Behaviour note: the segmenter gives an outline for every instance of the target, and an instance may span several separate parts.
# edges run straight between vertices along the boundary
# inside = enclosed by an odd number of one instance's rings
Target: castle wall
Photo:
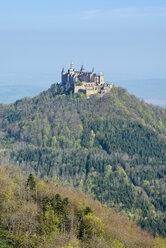
[[[99,89],[87,89],[86,91],[86,95],[87,97],[91,95],[93,95],[99,93]]]
[[[96,86],[96,83],[94,82],[83,82],[84,86],[87,87],[92,86]]]
[[[110,92],[113,86],[112,84],[107,84],[109,85],[104,84],[102,90],[101,88],[101,92],[100,92],[102,95]]]
[[[75,86],[74,89],[74,93],[78,93],[80,89],[81,90],[85,90],[86,89],[84,85],[80,86]]]

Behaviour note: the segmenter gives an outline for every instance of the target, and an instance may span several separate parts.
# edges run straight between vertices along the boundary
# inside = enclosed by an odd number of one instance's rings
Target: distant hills
[[[9,105],[0,105],[0,153],[0,160],[1,164],[17,164],[21,168],[29,172],[33,172],[46,180],[52,180],[57,184],[61,184],[76,188],[104,204],[118,211],[139,223],[141,227],[150,231],[154,236],[158,234],[164,237],[166,236],[166,191],[165,187],[166,167],[166,109],[149,105],[130,94],[123,88],[114,86],[111,92],[101,97],[97,95],[93,96],[87,99],[84,94],[74,94],[69,91],[67,93],[61,85],[55,84],[51,88],[37,96],[32,98],[24,98]]]
[[[0,83],[0,103],[4,103],[5,104],[15,102],[15,101],[24,97],[32,97],[38,94],[42,91],[46,89],[46,86],[40,85],[35,85],[27,84],[23,85],[19,84],[12,84]]]
[[[166,89],[166,79],[148,79],[144,80],[135,80],[121,81],[119,84],[128,89],[129,92],[136,95],[147,102],[152,104],[161,106],[162,107],[166,107],[166,93],[165,95]]]

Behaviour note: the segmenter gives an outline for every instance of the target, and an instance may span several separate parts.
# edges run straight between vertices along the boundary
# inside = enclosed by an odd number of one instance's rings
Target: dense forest
[[[33,98],[25,98],[8,105],[0,105],[0,164],[6,165],[11,164],[21,168],[29,173],[33,173],[45,180],[50,180],[55,184],[65,185],[69,187],[73,186],[81,192],[85,193],[109,207],[113,208],[129,218],[135,220],[143,228],[151,232],[154,237],[158,235],[166,238],[166,110],[162,108],[149,105],[133,96],[128,94],[126,90],[120,87],[118,88],[114,86],[111,92],[102,97],[99,95],[91,96],[88,100],[84,94],[74,94],[69,89],[67,93],[62,86],[58,84],[54,84],[50,89]]]
[[[25,175],[18,169],[17,170],[10,166],[5,168],[0,167],[0,225],[0,247],[4,248],[8,248],[12,247],[17,248],[54,248],[52,247],[61,248],[125,248],[164,248],[166,244],[165,240],[158,237],[154,239],[151,235],[144,231],[133,222],[109,209],[103,206],[98,202],[91,200],[82,193],[57,185],[51,184],[33,176],[33,174]]]

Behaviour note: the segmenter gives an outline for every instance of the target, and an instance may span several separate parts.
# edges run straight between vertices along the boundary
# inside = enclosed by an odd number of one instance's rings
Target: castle
[[[82,92],[86,94],[87,98],[88,97],[91,95],[96,94],[98,93],[102,95],[111,91],[112,85],[113,84],[108,84],[104,83],[104,77],[101,72],[100,75],[98,75],[94,72],[94,68],[93,67],[92,72],[86,72],[82,65],[80,71],[75,71],[73,62],[70,66],[70,69],[69,67],[68,72],[65,72],[64,68],[62,69],[61,78],[62,76],[61,82],[64,86],[67,91],[69,88],[73,88],[74,93]]]

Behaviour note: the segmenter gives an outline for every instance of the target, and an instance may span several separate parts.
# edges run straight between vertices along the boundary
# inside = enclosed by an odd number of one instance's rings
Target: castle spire
[[[74,70],[74,63],[72,62],[70,66],[70,70]]]
[[[80,72],[85,72],[85,70],[83,66],[82,64]]]
[[[94,66],[92,69],[92,73],[94,73]]]

